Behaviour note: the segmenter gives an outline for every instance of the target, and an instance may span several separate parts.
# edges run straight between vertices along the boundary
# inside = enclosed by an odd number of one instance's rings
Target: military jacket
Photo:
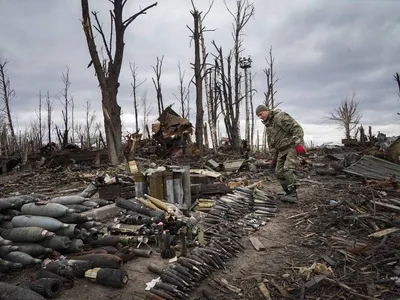
[[[285,112],[279,110],[275,110],[270,112],[269,119],[263,122],[266,127],[267,139],[268,145],[272,156],[275,160],[278,152],[287,149],[296,145],[304,145],[304,134],[303,130],[301,126],[295,119]]]

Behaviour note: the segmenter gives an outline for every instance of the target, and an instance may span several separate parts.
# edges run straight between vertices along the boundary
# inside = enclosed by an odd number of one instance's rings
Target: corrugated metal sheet
[[[344,171],[348,173],[353,174],[372,179],[388,179],[394,175],[397,179],[397,181],[400,181],[400,165],[395,164],[385,160],[372,156],[364,155],[361,159],[354,163],[344,170]]]

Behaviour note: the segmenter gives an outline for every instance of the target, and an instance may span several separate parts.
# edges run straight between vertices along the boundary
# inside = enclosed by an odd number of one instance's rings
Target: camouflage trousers
[[[275,171],[276,176],[282,187],[285,192],[289,194],[295,191],[297,178],[295,174],[295,169],[298,164],[298,160],[297,153],[295,147],[291,147],[289,148],[278,152]]]

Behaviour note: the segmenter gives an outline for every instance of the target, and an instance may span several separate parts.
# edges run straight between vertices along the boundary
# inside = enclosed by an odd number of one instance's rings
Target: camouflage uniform
[[[263,122],[266,127],[267,138],[268,144],[272,157],[276,162],[276,168],[275,170],[277,178],[279,181],[286,194],[295,194],[296,190],[296,176],[294,172],[296,167],[298,164],[298,160],[295,145],[304,145],[304,133],[302,128],[296,120],[295,120],[288,114],[279,110],[270,111],[270,114],[267,120]]]

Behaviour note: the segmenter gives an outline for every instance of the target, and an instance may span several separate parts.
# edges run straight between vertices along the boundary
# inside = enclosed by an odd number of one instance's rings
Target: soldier
[[[294,172],[298,161],[297,154],[305,154],[304,141],[304,133],[302,128],[297,121],[293,119],[290,115],[280,110],[272,110],[264,105],[259,105],[256,109],[256,114],[262,121],[266,127],[267,139],[268,144],[272,157],[271,167],[275,170],[276,176],[286,194],[281,199],[281,201],[294,203],[297,202],[296,183],[296,176]]]

